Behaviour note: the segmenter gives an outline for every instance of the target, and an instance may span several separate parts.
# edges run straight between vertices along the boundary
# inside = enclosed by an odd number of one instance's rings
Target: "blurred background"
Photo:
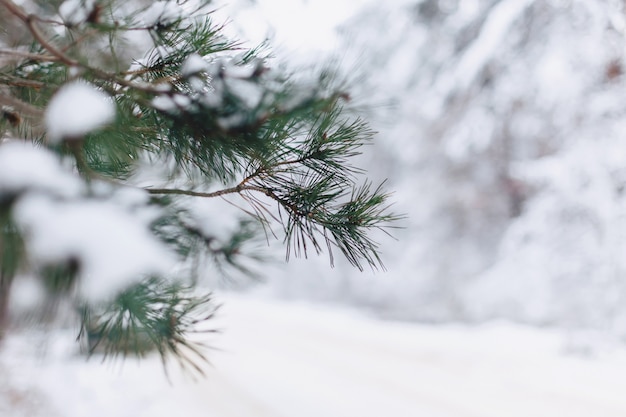
[[[220,12],[232,17],[231,28],[255,44],[269,38],[280,56],[308,65],[334,60],[350,82],[352,96],[379,133],[361,162],[374,179],[389,178],[388,188],[395,190],[395,210],[407,214],[402,229],[392,231],[397,241],[381,238],[387,273],[361,273],[341,264],[331,271],[325,259],[292,262],[272,273],[262,291],[283,297],[323,301],[361,306],[381,317],[432,322],[478,322],[496,318],[569,329],[593,329],[621,338],[626,336],[626,256],[626,194],[625,85],[624,66],[626,15],[623,1],[553,0],[496,0],[293,1],[288,4],[273,0],[241,0],[229,2]]]

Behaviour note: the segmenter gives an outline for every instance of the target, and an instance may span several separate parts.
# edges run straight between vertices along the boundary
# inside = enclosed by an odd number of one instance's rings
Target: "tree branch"
[[[43,35],[37,26],[35,21],[36,19],[34,16],[30,15],[26,17],[25,22],[28,26],[32,34],[39,43],[49,52],[53,55],[57,57],[60,61],[70,66],[79,66],[80,63],[68,56],[58,49],[47,40]]]
[[[34,116],[40,116],[43,114],[43,110],[37,107],[31,105],[10,95],[0,92],[0,105],[3,105],[13,107],[14,109],[26,114]]]
[[[4,5],[10,12],[25,23],[28,27],[31,33],[36,40],[49,52],[67,65],[74,66],[78,65],[79,63],[66,55],[49,42],[43,35],[36,24],[37,17],[33,15],[29,15],[12,1],[10,0],[0,0],[0,3]]]
[[[239,193],[243,191],[257,191],[269,195],[269,190],[265,188],[257,186],[245,185],[243,182],[234,187],[224,189],[213,192],[198,192],[190,190],[178,189],[169,189],[163,188],[159,189],[147,188],[146,191],[151,194],[174,195],[183,195],[199,197],[212,198],[230,194]]]
[[[10,0],[0,0],[0,3],[4,5],[10,12],[23,21],[26,22],[28,15],[18,6]]]
[[[33,80],[26,79],[14,76],[7,74],[0,74],[0,83],[7,85],[7,86],[22,87],[37,89],[41,89],[47,85],[45,83]]]
[[[20,58],[36,60],[37,61],[54,62],[60,60],[56,56],[50,55],[45,55],[16,50],[0,48],[0,55],[8,55]]]
[[[142,91],[153,93],[163,92],[151,86],[133,82],[125,79],[116,74],[111,73],[83,64],[67,55],[60,49],[51,43],[43,34],[36,24],[37,16],[27,14],[18,6],[10,0],[0,0],[0,4],[4,5],[8,10],[27,25],[32,35],[52,56],[54,60],[62,62],[69,66],[79,66],[94,74],[97,77],[103,80],[111,81],[119,85]]]

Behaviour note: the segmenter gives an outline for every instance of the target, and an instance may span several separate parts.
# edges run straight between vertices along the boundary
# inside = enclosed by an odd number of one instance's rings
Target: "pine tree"
[[[80,336],[88,341],[88,351],[114,355],[140,354],[157,349],[164,361],[171,357],[196,369],[205,356],[192,333],[205,330],[215,311],[210,294],[199,294],[195,287],[200,271],[198,259],[211,257],[218,272],[228,268],[251,274],[250,265],[261,261],[252,243],[259,238],[284,238],[287,256],[326,252],[332,265],[337,249],[355,268],[382,268],[377,245],[370,231],[387,229],[397,217],[388,211],[388,197],[383,188],[361,180],[363,171],[350,163],[373,135],[366,122],[350,112],[350,97],[331,70],[321,70],[307,82],[274,67],[265,47],[247,49],[223,36],[223,26],[214,23],[208,1],[126,1],[108,0],[24,1],[0,0],[0,105],[2,109],[0,155],[0,318],[6,321],[11,285],[27,278],[45,290],[45,306],[63,301],[72,303],[81,321]],[[196,200],[228,199],[245,216],[228,236],[210,230],[189,207]]]

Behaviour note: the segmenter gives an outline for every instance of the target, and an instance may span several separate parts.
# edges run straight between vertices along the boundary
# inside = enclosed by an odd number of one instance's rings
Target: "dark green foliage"
[[[92,170],[101,174],[119,179],[124,179],[133,172],[142,152],[149,152],[157,136],[153,125],[133,114],[134,103],[123,96],[119,96],[117,102],[117,118],[114,124],[101,131],[92,133],[84,140],[82,148],[87,162]]]
[[[152,30],[151,34],[159,47],[153,49],[144,68],[143,74],[147,80],[152,82],[170,77],[177,79],[180,75],[180,71],[182,64],[188,56],[195,53],[201,56],[208,56],[225,52],[231,52],[240,48],[238,43],[228,40],[221,33],[223,28],[212,23],[211,19],[205,18],[192,23],[159,30]],[[169,54],[163,52],[169,49]]]
[[[20,261],[23,257],[24,253],[24,248],[22,238],[6,207],[3,208],[2,195],[0,195],[0,276],[2,280],[9,281],[13,279],[20,265]]]
[[[193,334],[214,332],[217,330],[201,327],[215,315],[216,308],[210,295],[199,296],[193,292],[192,288],[153,278],[132,287],[117,296],[113,302],[104,306],[83,306],[82,311],[82,328],[78,338],[86,338],[89,353],[101,352],[113,356],[133,354],[143,355],[154,350],[158,351],[165,365],[166,358],[174,356],[183,367],[190,366],[193,370],[203,373],[197,361],[206,362],[202,349],[206,348],[202,341],[193,340]]]
[[[80,270],[80,264],[78,259],[74,258],[69,258],[64,262],[51,265],[45,265],[40,272],[46,290],[53,295],[57,295],[66,294],[73,289]]]

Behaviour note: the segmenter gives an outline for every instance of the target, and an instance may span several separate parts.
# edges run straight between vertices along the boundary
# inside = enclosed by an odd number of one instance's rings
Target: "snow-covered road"
[[[299,304],[270,302],[249,297],[225,296],[219,326],[226,330],[213,341],[219,349],[210,353],[214,365],[208,369],[206,378],[194,381],[175,372],[169,384],[156,357],[145,360],[138,365],[133,361],[101,365],[98,360],[88,362],[67,353],[64,341],[49,341],[46,356],[33,361],[36,336],[10,337],[0,358],[0,372],[9,377],[0,382],[0,416],[125,417],[198,416],[209,417],[417,417],[579,417],[626,417],[626,351],[614,348],[593,359],[564,353],[564,340],[560,334],[501,323],[496,323],[479,327],[414,325],[371,320],[352,312]]]

